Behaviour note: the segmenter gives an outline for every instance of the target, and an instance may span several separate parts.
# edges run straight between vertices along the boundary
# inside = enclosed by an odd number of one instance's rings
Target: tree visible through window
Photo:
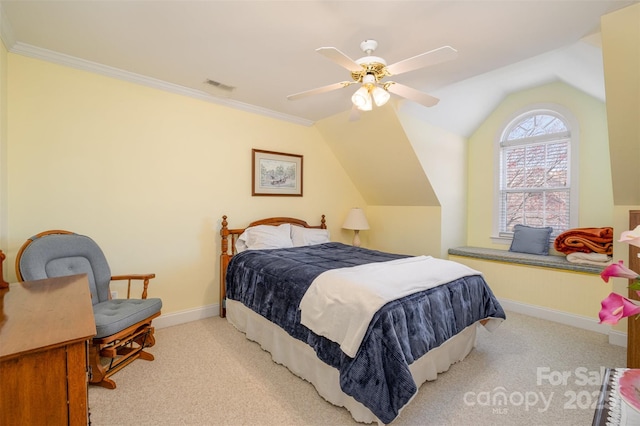
[[[553,227],[553,236],[570,229],[570,150],[571,134],[563,118],[553,111],[535,111],[519,117],[507,127],[500,142],[501,151],[500,188],[500,234],[511,234],[515,225],[520,224],[538,227],[549,226]]]

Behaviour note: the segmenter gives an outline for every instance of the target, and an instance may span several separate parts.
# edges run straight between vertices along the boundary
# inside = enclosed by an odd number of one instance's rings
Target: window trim
[[[510,245],[513,237],[511,233],[500,233],[500,211],[501,147],[501,142],[514,123],[527,116],[537,114],[546,114],[556,116],[564,121],[570,134],[569,138],[570,156],[569,160],[570,168],[570,206],[569,228],[578,228],[579,210],[579,142],[580,138],[578,121],[570,110],[561,105],[553,103],[536,103],[520,108],[505,119],[499,127],[494,138],[494,169],[493,174],[494,182],[493,197],[492,228],[490,239],[495,244]]]

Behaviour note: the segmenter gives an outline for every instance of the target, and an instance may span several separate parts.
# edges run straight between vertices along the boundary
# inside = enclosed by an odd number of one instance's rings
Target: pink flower
[[[608,283],[610,277],[615,277],[631,279],[637,279],[640,275],[628,268],[623,265],[623,261],[621,260],[617,263],[613,263],[608,266],[602,271],[600,275],[603,280]]]
[[[599,314],[600,319],[600,323],[613,324],[617,324],[620,319],[631,316],[635,316],[640,314],[640,301],[634,301],[615,293],[609,293],[611,294],[600,303],[602,307]],[[625,278],[634,281],[628,286],[629,290],[635,291],[638,296],[640,296],[640,275],[632,270],[624,266],[623,261],[616,263],[612,263],[603,270],[600,275],[603,280],[608,283],[611,277]],[[621,233],[620,242],[624,242],[636,246],[640,247],[640,225],[631,231],[625,231]]]
[[[599,314],[600,323],[610,324],[613,325],[617,324],[620,319],[639,314],[640,312],[640,306],[635,305],[632,301],[616,293],[609,293],[611,294],[600,303],[602,307]]]
[[[639,247],[640,247],[640,225],[633,230],[627,231],[622,232],[620,238],[619,242],[622,242]]]

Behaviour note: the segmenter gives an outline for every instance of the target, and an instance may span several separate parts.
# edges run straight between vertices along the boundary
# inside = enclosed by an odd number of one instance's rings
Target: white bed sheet
[[[370,410],[340,389],[338,370],[319,360],[311,347],[290,336],[281,328],[245,306],[239,302],[226,299],[227,320],[245,334],[248,339],[257,342],[265,350],[270,352],[274,361],[287,367],[291,372],[313,384],[319,394],[327,401],[337,406],[345,407],[357,422],[382,424]],[[418,387],[427,380],[436,380],[437,374],[448,370],[451,365],[464,359],[471,351],[475,345],[478,323],[468,327],[436,349],[432,350],[410,365],[410,370]]]

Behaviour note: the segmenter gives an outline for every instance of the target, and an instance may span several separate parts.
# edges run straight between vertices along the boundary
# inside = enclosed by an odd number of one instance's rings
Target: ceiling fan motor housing
[[[354,61],[361,66],[362,70],[352,72],[352,76],[353,80],[359,83],[363,83],[366,75],[374,75],[376,84],[380,79],[389,74],[386,70],[387,63],[383,58],[370,55],[378,48],[378,42],[375,40],[364,40],[360,45],[361,50],[367,55]]]
[[[365,76],[369,74],[375,76],[376,82],[389,74],[386,69],[386,62],[381,58],[370,56],[364,57],[354,61],[360,65],[361,65],[362,69],[358,71],[353,71],[351,74],[352,78],[357,82],[362,83]]]

